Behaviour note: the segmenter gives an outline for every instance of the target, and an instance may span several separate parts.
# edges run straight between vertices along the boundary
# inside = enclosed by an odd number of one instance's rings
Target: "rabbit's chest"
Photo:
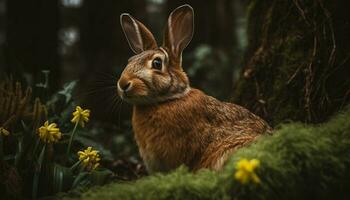
[[[153,107],[134,107],[132,122],[135,138],[139,148],[140,154],[150,171],[167,171],[175,168],[183,164],[187,165],[191,168],[199,158],[206,144],[205,135],[205,125],[203,118],[198,116],[198,112],[195,112],[192,104],[184,99],[179,102],[173,102],[168,104],[164,104]]]
[[[183,123],[173,120],[169,117],[170,113],[166,116],[159,117],[148,115],[140,115],[138,114],[133,116],[133,128],[136,141],[138,145],[140,154],[150,172],[161,171],[168,171],[176,168],[183,164],[191,167],[198,158],[199,151],[201,148],[201,142],[197,141],[197,137],[193,137],[198,130],[194,128],[196,126],[191,126],[183,122]]]
[[[169,128],[165,128],[150,124],[144,125],[146,124],[141,125],[137,123],[133,123],[133,127],[136,141],[138,145],[140,154],[144,161],[147,167],[150,172],[157,171],[168,171],[177,167],[183,164],[187,164],[191,158],[192,153],[194,150],[189,143],[187,136],[178,136],[177,132],[178,130]]]

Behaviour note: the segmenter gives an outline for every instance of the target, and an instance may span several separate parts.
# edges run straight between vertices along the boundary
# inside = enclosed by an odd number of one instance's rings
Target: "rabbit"
[[[121,14],[120,19],[122,28],[131,49],[136,54],[130,58],[117,83],[117,91],[121,99],[133,105],[132,126],[136,142],[139,148],[140,155],[144,162],[149,173],[162,172],[168,172],[182,165],[187,166],[192,172],[204,168],[215,170],[221,170],[229,157],[239,148],[251,143],[262,134],[268,134],[271,130],[270,126],[263,120],[246,109],[238,105],[222,102],[190,86],[189,80],[182,67],[182,52],[192,39],[194,28],[194,12],[191,6],[185,4],[172,11],[168,19],[162,46],[158,47],[154,37],[147,27],[127,13]]]

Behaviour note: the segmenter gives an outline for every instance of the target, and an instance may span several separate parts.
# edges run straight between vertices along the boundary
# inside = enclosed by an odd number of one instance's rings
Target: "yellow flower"
[[[85,126],[85,122],[89,122],[90,110],[86,109],[87,110],[83,110],[80,106],[76,106],[76,109],[74,113],[73,111],[73,117],[71,121],[73,123],[78,123],[83,127]]]
[[[83,151],[80,151],[77,153],[79,157],[79,159],[84,167],[85,168],[89,171],[94,170],[100,165],[99,162],[100,160],[99,153],[97,150],[93,150],[92,147],[89,147]]]
[[[258,176],[256,175],[255,171],[260,165],[260,161],[256,159],[249,160],[245,159],[242,159],[237,163],[236,168],[235,179],[244,184],[248,183],[251,179],[254,183],[260,183],[260,180]]]
[[[0,136],[3,135],[3,136],[7,136],[11,133],[9,131],[2,127],[0,127]]]
[[[40,139],[46,143],[56,142],[60,139],[62,135],[56,123],[51,123],[50,125],[48,121],[46,121],[43,126],[41,126],[38,130],[38,134]]]

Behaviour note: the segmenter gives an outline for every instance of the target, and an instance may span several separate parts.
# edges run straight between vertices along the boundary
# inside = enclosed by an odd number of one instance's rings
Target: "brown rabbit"
[[[169,16],[162,47],[158,47],[152,33],[140,22],[128,14],[121,14],[121,25],[131,48],[136,55],[130,58],[127,65],[118,82],[118,92],[120,97],[133,105],[133,111],[132,124],[136,140],[139,147],[140,154],[144,161],[149,172],[169,171],[176,168],[182,164],[184,164],[194,171],[201,168],[221,169],[228,158],[235,150],[250,143],[260,135],[270,131],[270,127],[266,122],[243,107],[234,104],[222,102],[205,94],[201,91],[190,87],[188,78],[182,67],[182,52],[192,39],[194,26],[193,17],[193,9],[188,5],[183,5],[174,10]]]

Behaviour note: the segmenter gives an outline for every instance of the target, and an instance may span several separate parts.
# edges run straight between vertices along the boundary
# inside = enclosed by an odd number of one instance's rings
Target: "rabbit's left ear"
[[[165,30],[164,41],[164,46],[169,50],[172,57],[170,60],[173,60],[180,64],[181,61],[181,56],[182,52],[187,46],[191,40],[193,36],[194,24],[194,13],[193,8],[189,5],[185,4],[175,9],[169,16],[167,26]]]

